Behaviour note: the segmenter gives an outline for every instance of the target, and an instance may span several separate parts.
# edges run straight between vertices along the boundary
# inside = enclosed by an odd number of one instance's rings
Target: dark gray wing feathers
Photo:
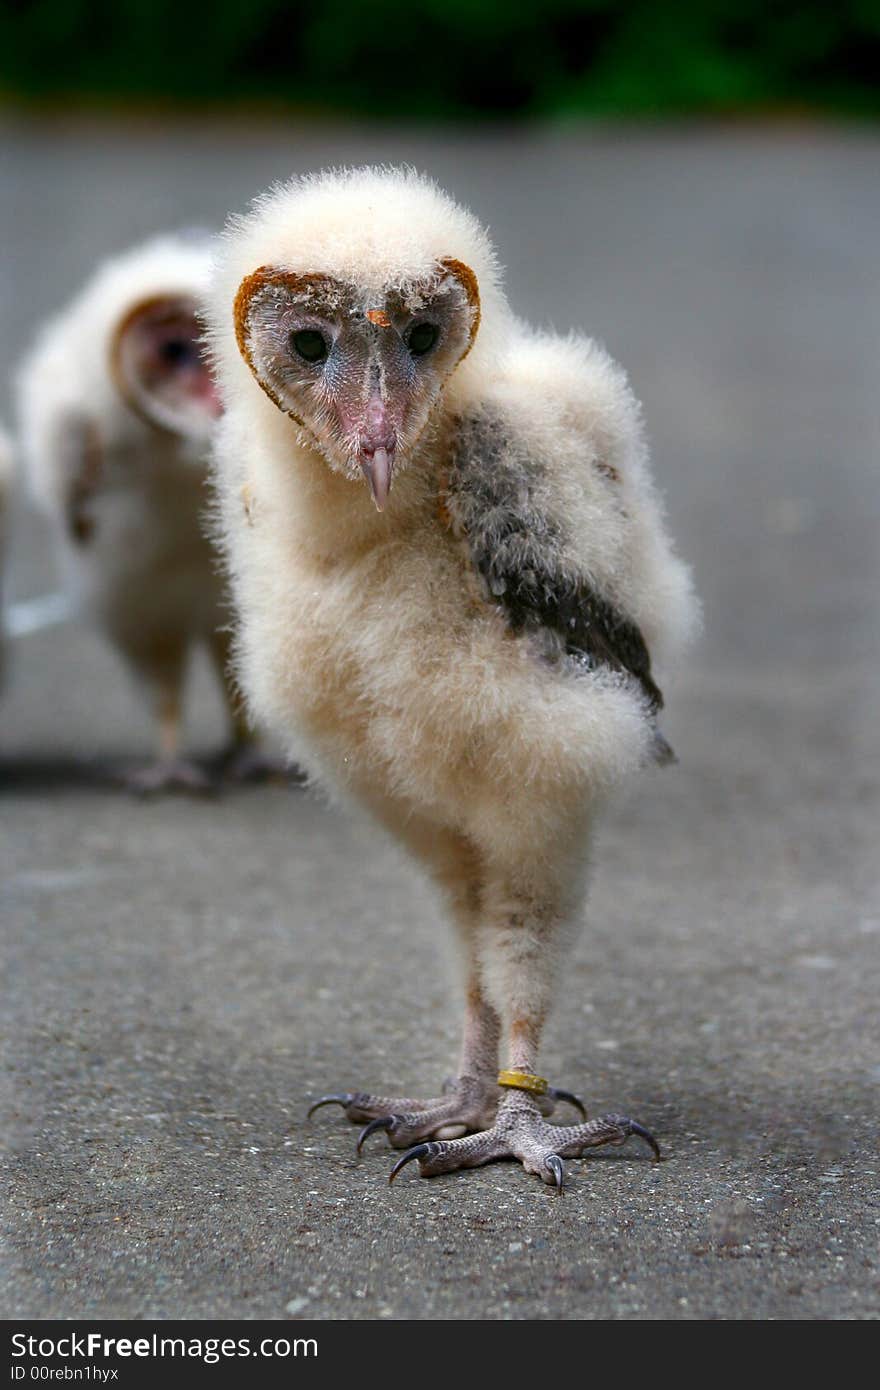
[[[652,677],[649,651],[639,628],[583,575],[573,575],[563,561],[564,534],[561,523],[545,515],[534,503],[533,484],[542,467],[517,447],[497,416],[484,413],[459,421],[448,487],[447,506],[454,523],[467,541],[473,562],[485,582],[489,597],[503,608],[513,632],[544,630],[554,633],[568,655],[592,666],[600,666],[631,675],[639,684],[653,713],[663,707],[663,696]]]

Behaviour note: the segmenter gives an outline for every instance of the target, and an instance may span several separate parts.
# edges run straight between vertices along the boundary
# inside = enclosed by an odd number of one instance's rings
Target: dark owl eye
[[[174,366],[181,365],[195,361],[198,355],[195,344],[188,340],[180,338],[172,338],[164,341],[159,348],[159,357],[164,363]]]
[[[316,364],[326,359],[328,352],[328,345],[322,333],[316,330],[299,330],[290,335],[290,343],[295,352],[305,361],[311,364]]]
[[[435,325],[427,322],[422,322],[414,325],[409,331],[406,338],[407,345],[412,355],[419,356],[426,354],[436,343],[439,333]]]

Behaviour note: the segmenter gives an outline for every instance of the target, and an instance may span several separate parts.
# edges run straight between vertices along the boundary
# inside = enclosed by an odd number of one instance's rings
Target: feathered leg
[[[149,693],[156,725],[157,755],[154,762],[125,774],[124,785],[136,795],[147,796],[166,791],[180,791],[203,795],[211,792],[211,781],[194,761],[181,758],[179,750],[182,710],[181,696],[187,651],[187,638],[178,634],[164,634],[162,638],[149,642],[123,644],[124,653],[135,672],[139,682]]]
[[[463,1039],[458,1076],[448,1082],[441,1096],[428,1099],[374,1095],[362,1092],[323,1096],[311,1106],[309,1115],[322,1106],[334,1102],[342,1105],[349,1120],[364,1126],[357,1144],[358,1152],[369,1135],[377,1131],[386,1131],[392,1147],[405,1148],[421,1138],[432,1135],[456,1136],[492,1125],[498,1100],[498,1089],[496,1084],[499,1029],[497,1016],[483,997],[478,984],[472,975],[466,1003]]]
[[[501,1028],[499,1016],[487,997],[479,951],[478,925],[482,915],[481,873],[475,849],[460,837],[448,835],[432,826],[421,827],[412,822],[394,827],[428,868],[446,896],[458,934],[465,974],[465,1016],[458,1075],[448,1083],[442,1096],[425,1100],[354,1092],[323,1096],[312,1105],[309,1115],[325,1104],[340,1103],[351,1121],[365,1126],[358,1140],[358,1151],[371,1133],[385,1131],[393,1148],[405,1148],[419,1139],[435,1135],[445,1138],[486,1129],[492,1122],[502,1094],[497,1084],[498,1053]],[[549,1088],[541,1103],[548,1114],[557,1101],[566,1101],[582,1109],[575,1097]]]
[[[370,1133],[385,1130],[393,1147],[406,1147],[418,1139],[433,1134],[456,1135],[483,1128],[492,1122],[498,1098],[496,1082],[500,1023],[483,990],[476,954],[475,924],[479,913],[479,879],[473,851],[465,841],[435,828],[410,821],[392,823],[388,808],[376,807],[377,814],[397,835],[404,836],[410,848],[425,865],[446,896],[461,944],[465,970],[466,1003],[459,1075],[448,1083],[442,1096],[429,1099],[375,1095],[359,1092],[323,1096],[310,1108],[309,1115],[323,1105],[335,1102],[342,1104],[350,1121],[365,1125],[358,1141],[358,1151]]]
[[[576,916],[572,904],[561,905],[557,896],[543,896],[517,874],[507,881],[497,881],[486,890],[480,953],[490,998],[503,1017],[508,1066],[499,1078],[507,1083],[492,1126],[461,1138],[417,1144],[394,1165],[391,1180],[409,1161],[418,1161],[421,1175],[428,1176],[502,1159],[518,1159],[524,1167],[561,1191],[564,1179],[563,1158],[579,1156],[593,1146],[623,1143],[632,1133],[641,1136],[659,1158],[659,1148],[649,1132],[626,1116],[611,1113],[570,1127],[548,1124],[541,1111],[547,1087],[537,1073],[538,1047],[559,965]]]

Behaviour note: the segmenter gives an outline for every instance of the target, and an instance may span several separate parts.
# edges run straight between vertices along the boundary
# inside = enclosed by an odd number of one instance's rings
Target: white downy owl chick
[[[669,662],[697,616],[688,573],[671,549],[650,477],[639,409],[621,370],[588,338],[540,333],[514,318],[504,296],[492,246],[476,220],[423,177],[403,169],[335,171],[278,186],[227,228],[208,305],[209,336],[225,412],[214,442],[218,522],[238,615],[236,670],[253,712],[276,728],[306,767],[371,815],[406,847],[444,892],[464,963],[466,1006],[459,1079],[441,1095],[426,1099],[354,1091],[332,1096],[367,1133],[380,1129],[405,1153],[391,1172],[416,1159],[424,1176],[510,1157],[561,1189],[565,1158],[636,1133],[658,1148],[643,1126],[617,1113],[563,1127],[546,1122],[559,1093],[537,1073],[540,1036],[584,905],[591,831],[609,790],[643,765],[671,757],[656,724],[662,703],[652,661]]]
[[[128,777],[132,790],[147,792],[175,786],[204,791],[210,784],[205,771],[179,756],[182,691],[188,655],[196,642],[207,645],[223,682],[233,732],[224,767],[246,769],[252,755],[249,735],[226,678],[229,618],[215,552],[204,531],[206,461],[210,437],[220,413],[219,400],[202,348],[197,306],[210,277],[211,242],[203,233],[158,236],[103,264],[74,300],[43,328],[19,375],[20,442],[32,496],[50,519],[65,581],[78,607],[93,620],[120,653],[152,707],[157,730],[157,760]]]

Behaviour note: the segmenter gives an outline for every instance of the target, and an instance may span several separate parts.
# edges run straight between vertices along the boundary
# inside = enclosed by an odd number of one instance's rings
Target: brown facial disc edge
[[[337,284],[332,277],[316,272],[302,274],[264,265],[245,277],[240,284],[235,297],[233,309],[233,323],[238,348],[259,386],[278,409],[285,409],[267,383],[262,380],[255,368],[249,344],[248,323],[251,302],[255,294],[268,285],[273,284],[281,285],[294,292],[324,284],[328,286]],[[471,268],[464,263],[453,258],[444,258],[437,264],[461,284],[472,311],[472,320],[467,347],[455,366],[465,357],[472,347],[480,324],[481,308],[477,277]],[[292,411],[287,412],[301,427],[303,423]]]
[[[146,410],[123,373],[121,361],[121,347],[123,339],[135,321],[148,312],[161,306],[178,306],[198,317],[196,301],[188,295],[172,293],[158,293],[138,301],[127,310],[118,323],[110,341],[108,356],[108,364],[111,378],[125,404],[144,422],[162,433],[172,435],[176,433],[173,428],[157,420]]]
[[[256,371],[250,349],[248,327],[250,304],[255,294],[268,285],[273,284],[281,285],[294,292],[321,284],[329,286],[335,283],[331,277],[318,273],[296,273],[264,265],[244,278],[238,288],[233,307],[233,318],[236,341],[240,353],[260,387],[276,407],[288,414],[297,424],[304,428],[303,422],[291,411],[284,408],[276,395]]]
[[[443,258],[439,263],[441,267],[458,280],[464,291],[472,312],[472,319],[468,344],[458,361],[457,365],[466,357],[474,342],[481,322],[481,305],[478,281],[474,271],[465,263],[453,258]]]

